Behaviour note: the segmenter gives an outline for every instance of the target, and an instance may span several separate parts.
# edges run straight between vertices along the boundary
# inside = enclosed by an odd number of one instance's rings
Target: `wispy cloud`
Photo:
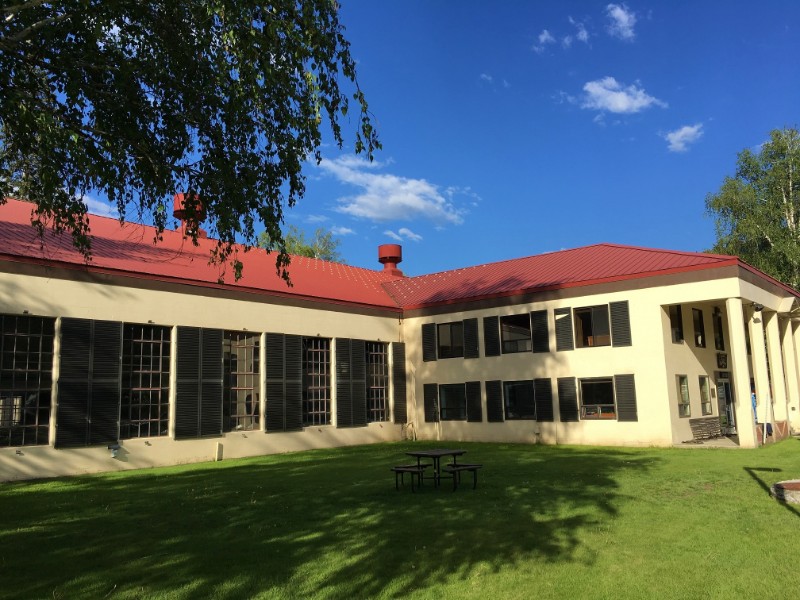
[[[306,223],[313,224],[323,223],[329,220],[327,216],[321,215],[315,215],[311,214],[313,215],[309,215],[304,219]]]
[[[407,228],[401,228],[396,232],[389,230],[384,231],[384,234],[393,239],[400,242],[408,240],[409,241],[420,242],[423,238],[422,236],[415,233]]]
[[[117,207],[85,195],[81,199],[86,206],[89,213],[107,217],[119,218],[119,213]]]
[[[331,232],[336,235],[340,235],[342,236],[355,234],[355,230],[347,227],[341,226],[335,226],[331,228]]]
[[[409,221],[419,219],[427,219],[439,224],[459,224],[463,222],[464,210],[458,207],[452,200],[451,188],[446,188],[444,192],[438,186],[423,179],[413,179],[386,173],[374,172],[386,165],[376,162],[369,162],[362,158],[353,156],[343,156],[333,160],[323,160],[318,167],[341,182],[358,188],[358,193],[338,199],[339,205],[336,210],[345,214],[378,222],[397,221]]]
[[[629,10],[625,4],[612,4],[607,5],[606,10],[606,14],[609,21],[607,30],[610,35],[625,41],[632,41],[636,38],[634,28],[637,21],[637,17],[633,11]]]
[[[481,80],[486,82],[491,83],[493,82],[493,78],[491,75],[484,73],[480,73],[480,78]]]
[[[544,52],[547,45],[556,43],[555,37],[545,28],[538,36],[538,44],[535,44],[532,48],[534,51],[540,54]]]
[[[571,24],[576,28],[577,32],[575,36],[578,41],[588,44],[589,40],[589,35],[588,31],[583,22],[577,21],[570,16],[568,19]]]
[[[688,145],[695,143],[701,138],[704,132],[702,123],[698,123],[694,125],[687,125],[667,133],[662,136],[668,143],[668,150],[672,152],[686,152],[688,149]]]
[[[660,100],[648,94],[636,84],[625,86],[612,77],[606,77],[601,79],[588,82],[584,85],[583,89],[586,94],[581,107],[587,109],[609,112],[619,114],[628,114],[637,113],[652,106],[668,107],[667,103]]]

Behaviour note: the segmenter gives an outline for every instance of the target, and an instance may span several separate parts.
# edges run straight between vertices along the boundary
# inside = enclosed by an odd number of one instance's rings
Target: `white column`
[[[744,311],[741,299],[737,298],[730,298],[726,300],[727,326],[730,342],[730,366],[732,370],[735,415],[740,447],[758,447],[758,442],[754,426],[750,398],[750,388],[748,362],[745,335]]]
[[[790,383],[789,408],[789,421],[792,432],[800,432],[800,323],[789,319],[787,323],[786,340],[786,347],[791,347],[791,351],[794,356],[794,370],[790,372],[788,376],[790,381],[794,381],[797,388],[796,393],[792,392],[792,388]]]
[[[769,362],[772,378],[772,408],[767,407],[769,421],[787,421],[786,406],[787,399],[786,382],[783,364],[777,313],[770,312],[765,318],[766,331],[768,344]]]
[[[751,310],[749,322],[751,352],[756,389],[757,405],[757,417],[759,423],[765,423],[769,415],[767,401],[771,396],[767,363],[767,356],[764,333],[764,317],[763,312],[756,312]]]

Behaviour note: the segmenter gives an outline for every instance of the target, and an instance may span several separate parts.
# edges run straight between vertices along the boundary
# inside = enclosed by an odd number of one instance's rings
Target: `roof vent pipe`
[[[173,199],[173,216],[181,221],[182,225],[182,233],[185,235],[190,235],[191,229],[196,228],[198,238],[207,238],[207,231],[199,227],[200,223],[206,218],[205,209],[199,197],[193,193],[176,193]]]
[[[384,267],[383,272],[396,277],[402,277],[404,276],[401,270],[396,267],[402,260],[402,246],[398,244],[383,244],[378,247],[378,260]]]

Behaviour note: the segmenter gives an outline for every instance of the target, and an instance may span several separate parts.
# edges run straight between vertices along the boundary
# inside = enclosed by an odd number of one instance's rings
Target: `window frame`
[[[309,426],[327,425],[331,423],[332,402],[331,395],[331,339],[319,337],[302,337],[302,426]]]
[[[715,307],[712,312],[712,323],[714,335],[715,349],[718,351],[725,351],[724,327],[722,317],[722,313],[719,307]]]
[[[691,402],[688,379],[688,376],[684,374],[677,374],[676,377],[678,406],[678,414],[680,418],[691,418]]]
[[[500,330],[501,350],[502,354],[507,354],[527,352],[532,352],[533,347],[532,334],[532,325],[530,312],[525,313],[500,316],[499,320]],[[518,337],[514,339],[506,339],[506,334],[510,335],[515,327],[519,329]],[[523,322],[527,318],[527,339],[521,333],[525,328]],[[521,321],[514,324],[513,320]],[[513,344],[517,349],[511,349]]]
[[[260,362],[261,334],[247,331],[224,330],[223,335],[223,432],[250,431],[257,431],[261,429],[260,403]],[[251,364],[250,370],[240,368],[239,352],[243,352],[245,357],[244,365]],[[235,372],[233,368],[234,349],[237,353]],[[242,391],[246,393],[244,399],[240,399]],[[248,410],[248,395],[250,398]],[[245,412],[240,412],[243,406]]]
[[[578,381],[580,420],[617,420],[618,416],[618,412],[616,404],[616,393],[613,376],[603,376],[597,377],[580,378]],[[588,385],[597,385],[602,383],[610,385],[612,403],[604,402],[595,402],[587,403],[586,400],[587,393],[583,386]]]
[[[699,381],[700,396],[701,402],[701,412],[702,416],[713,416],[713,403],[711,399],[711,395],[710,378],[706,375],[699,375],[698,381]]]
[[[684,333],[683,323],[682,308],[680,304],[668,306],[668,315],[670,323],[671,338],[673,343],[679,344],[683,344],[685,340]]]
[[[389,378],[388,349],[388,343],[367,341],[365,344],[367,422],[385,422],[389,420],[389,404],[388,400],[389,390],[388,382]]]
[[[575,346],[577,348],[603,347],[611,346],[612,342],[611,337],[611,323],[608,304],[573,308],[573,315]],[[602,313],[605,320],[605,333],[595,333],[595,329],[602,325],[602,321],[599,318]],[[586,331],[587,323],[589,331]]]
[[[707,343],[705,332],[704,317],[702,309],[696,308],[692,308],[692,314],[694,337],[694,346],[700,348],[706,348]]]
[[[454,384],[439,384],[438,393],[438,399],[439,417],[440,421],[467,421],[467,406],[466,383],[456,383]],[[450,392],[462,396],[459,398],[447,398]],[[449,405],[452,403],[458,405],[445,407],[445,403]]]
[[[438,359],[459,358],[464,358],[464,332],[463,321],[453,321],[455,322],[441,323],[437,324],[436,329],[436,350]],[[447,331],[448,344],[444,345],[442,341],[444,337],[443,331]],[[453,342],[456,337],[460,340],[460,346]]]
[[[536,420],[536,405],[534,384],[533,380],[515,380],[511,381],[503,381],[503,402],[504,418],[506,421],[521,420]],[[510,404],[510,398],[509,389],[512,388],[528,388],[530,398],[529,415],[522,411],[518,414],[511,413],[509,410]]]

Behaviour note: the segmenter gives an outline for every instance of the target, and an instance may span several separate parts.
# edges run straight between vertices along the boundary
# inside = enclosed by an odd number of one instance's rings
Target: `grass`
[[[694,598],[789,597],[799,588],[800,574],[796,565],[800,510],[771,500],[767,489],[773,482],[800,477],[800,441],[792,439],[759,450],[643,449],[484,444],[458,444],[469,451],[464,460],[484,463],[477,490],[471,490],[471,474],[454,494],[449,485],[396,492],[389,466],[407,461],[403,451],[430,445],[404,442],[299,453],[141,471],[2,485],[0,489],[0,598],[176,598],[506,598]]]

